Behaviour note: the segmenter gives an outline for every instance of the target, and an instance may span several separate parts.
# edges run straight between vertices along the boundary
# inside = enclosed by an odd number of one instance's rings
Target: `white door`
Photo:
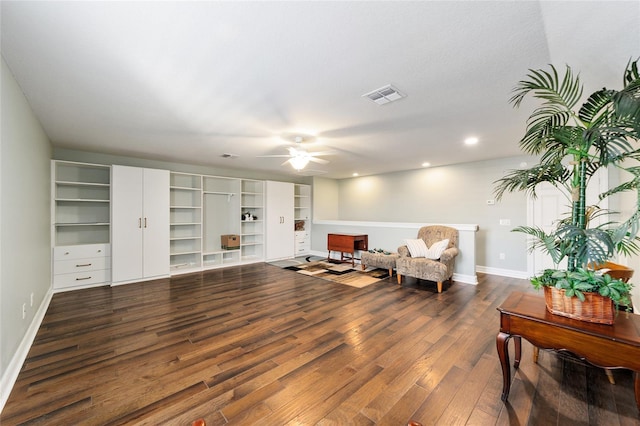
[[[558,189],[549,184],[545,184],[536,189],[537,199],[529,199],[530,222],[528,226],[533,226],[541,228],[547,233],[555,229],[558,220],[567,217],[571,210],[570,199]],[[600,169],[597,174],[593,176],[587,188],[587,205],[593,205],[597,204],[604,209],[608,209],[608,199],[598,202],[598,195],[606,191],[608,187],[608,175],[606,170]],[[538,274],[545,269],[554,267],[553,263],[549,255],[541,250],[537,250],[529,255],[529,274],[532,275]],[[590,226],[592,227],[603,222],[606,218],[600,217]],[[566,259],[557,267],[561,269],[566,268],[567,263]]]
[[[168,170],[150,169],[143,169],[143,246],[142,252],[143,258],[143,276],[146,278],[169,275],[170,257],[170,175]]]
[[[536,191],[538,198],[532,201],[534,226],[541,228],[548,233],[555,229],[558,219],[564,217],[571,208],[567,197],[561,191],[550,184],[545,183],[539,187]],[[555,267],[549,254],[539,249],[533,252],[533,274],[540,274],[544,269],[550,269]],[[566,268],[566,258],[557,268]]]
[[[294,257],[295,235],[293,215],[294,215],[294,186],[292,183],[282,182],[266,181],[266,258],[268,261],[272,260],[290,258]]]
[[[142,169],[128,166],[112,166],[111,195],[112,216],[111,220],[112,268],[112,282],[128,281],[138,279],[143,276],[142,249],[143,240],[142,205],[143,184]]]

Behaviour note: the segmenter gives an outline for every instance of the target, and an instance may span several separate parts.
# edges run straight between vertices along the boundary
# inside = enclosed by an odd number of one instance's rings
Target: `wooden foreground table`
[[[634,371],[634,386],[636,403],[640,411],[640,316],[624,312],[619,312],[613,325],[596,324],[572,319],[552,314],[546,310],[544,298],[534,294],[518,292],[513,292],[498,309],[500,313],[500,331],[495,339],[503,373],[503,384],[502,401],[507,401],[511,383],[511,372],[509,364],[508,341],[514,336],[515,356],[514,369],[518,368],[521,357],[521,338],[525,338],[536,347],[570,352],[582,359],[594,365],[605,368],[625,368]]]

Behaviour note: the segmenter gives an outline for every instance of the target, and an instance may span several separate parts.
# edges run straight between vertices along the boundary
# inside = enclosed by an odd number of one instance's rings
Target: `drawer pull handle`
[[[76,277],[76,281],[87,280],[92,278],[90,275],[89,277],[77,278]]]
[[[85,267],[93,265],[90,263],[86,263],[88,264],[76,264],[76,267]]]
[[[103,251],[100,249],[98,249],[97,252],[100,253]]]

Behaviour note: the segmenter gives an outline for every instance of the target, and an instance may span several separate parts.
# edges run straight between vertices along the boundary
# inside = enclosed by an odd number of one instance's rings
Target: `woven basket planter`
[[[611,325],[615,322],[615,308],[612,300],[597,293],[584,293],[585,297],[584,303],[576,297],[567,297],[564,290],[560,290],[553,287],[548,287],[544,286],[544,291],[547,310],[553,314],[588,322]]]

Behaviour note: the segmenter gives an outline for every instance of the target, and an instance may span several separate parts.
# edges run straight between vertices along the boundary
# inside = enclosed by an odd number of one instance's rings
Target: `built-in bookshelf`
[[[310,253],[311,247],[310,237],[311,235],[310,229],[311,223],[311,185],[295,184],[294,187],[294,221],[295,237],[294,241],[295,247],[295,256],[304,255]]]
[[[185,272],[201,269],[202,263],[202,177],[198,175],[172,172],[170,176],[170,267],[172,272],[178,270]]]
[[[260,260],[264,259],[264,216],[265,212],[264,207],[265,200],[264,195],[264,181],[252,180],[242,180],[241,205],[241,257],[243,261]]]
[[[62,161],[52,161],[53,198],[52,209],[52,222],[53,234],[52,238],[54,246],[107,243],[110,241],[110,166]]]

